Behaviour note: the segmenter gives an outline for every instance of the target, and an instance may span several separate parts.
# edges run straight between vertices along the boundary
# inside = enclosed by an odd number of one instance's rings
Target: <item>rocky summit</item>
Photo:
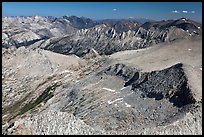
[[[115,20],[108,19],[106,20],[96,21],[83,17],[72,16],[54,17],[33,16],[19,17],[2,17],[2,134],[7,135],[109,135],[120,134],[129,135],[167,135],[202,134],[202,25],[192,20],[186,18],[182,18],[175,20],[149,21],[144,23],[129,19]]]

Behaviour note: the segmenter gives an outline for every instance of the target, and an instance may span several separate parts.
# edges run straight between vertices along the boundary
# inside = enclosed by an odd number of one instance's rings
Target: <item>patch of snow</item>
[[[128,94],[126,95],[128,96],[132,94],[134,93],[132,92]]]
[[[74,72],[67,70],[65,70],[61,72],[61,74],[66,73],[71,73],[72,74]]]
[[[188,49],[190,51],[193,49]]]
[[[79,59],[81,58],[79,57],[78,56],[74,54],[73,56]]]
[[[65,77],[65,78],[70,77],[70,74],[67,74]]]
[[[124,87],[119,90],[122,90],[126,88],[128,87]]]
[[[185,30],[188,32],[189,32],[189,30]]]
[[[76,83],[80,81],[78,80],[76,81],[74,82]]]
[[[200,27],[197,28],[200,29]]]
[[[116,91],[108,88],[103,88],[103,89],[111,92],[115,92]]]
[[[110,101],[108,101],[108,104],[112,104],[112,102]]]
[[[60,80],[55,80],[52,82],[56,83]]]
[[[185,19],[181,19],[184,21],[185,21]]]
[[[9,115],[7,114],[2,117],[3,118],[8,116]]]
[[[126,107],[131,107],[131,105],[130,105],[126,103],[125,102]]]
[[[8,38],[8,35],[4,33],[2,33],[2,39],[4,39]]]
[[[199,69],[202,70],[202,68]]]
[[[119,98],[113,101],[108,101],[108,104],[111,104],[117,101],[123,100],[123,98]]]

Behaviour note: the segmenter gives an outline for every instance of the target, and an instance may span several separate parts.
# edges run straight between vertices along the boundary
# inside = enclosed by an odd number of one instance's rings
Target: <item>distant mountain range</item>
[[[97,21],[87,18],[83,17],[71,16],[63,16],[58,18],[49,16],[48,17],[36,16],[29,16],[27,17],[2,17],[2,47],[6,48],[12,46],[18,47],[23,46],[36,48],[37,47],[45,49],[64,54],[75,54],[79,56],[84,56],[89,50],[93,48],[100,54],[111,54],[115,52],[125,50],[145,48],[162,42],[170,42],[175,40],[180,39],[198,36],[202,35],[202,24],[196,22],[192,20],[186,18],[182,18],[175,20],[150,21],[142,23],[137,20],[133,18],[116,20],[114,19],[108,19]]]

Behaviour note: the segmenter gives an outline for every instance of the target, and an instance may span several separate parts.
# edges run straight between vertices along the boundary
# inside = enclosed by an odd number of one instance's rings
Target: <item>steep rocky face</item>
[[[186,31],[188,30],[189,31],[192,33],[194,31],[196,31],[196,33],[201,35],[202,31],[202,24],[196,22],[192,20],[185,18],[179,18],[181,19],[173,20],[164,20],[156,22],[147,22],[141,25],[141,27],[142,27],[146,29],[150,29],[151,27],[158,28],[161,30],[166,28],[170,28],[170,27],[174,26],[178,28],[180,28]]]
[[[123,32],[127,32],[128,30],[132,30],[134,31],[138,29],[141,24],[142,23],[140,23],[136,21],[121,19],[123,20],[116,20],[106,19],[108,20],[103,20],[99,23],[104,24],[115,29],[116,31],[116,32],[120,33]]]
[[[161,71],[156,71],[149,73],[141,73],[138,71],[133,71],[134,69],[128,67],[122,64],[116,64],[116,65],[108,67],[103,73],[105,73],[111,75],[115,75],[121,77],[126,81],[124,85],[124,87],[131,86],[133,91],[137,92],[138,90],[143,92],[142,93],[143,98],[144,97],[155,98],[155,100],[159,100],[166,99],[168,100],[176,106],[179,107],[186,106],[184,105],[195,103],[195,100],[192,95],[187,83],[187,79],[182,68],[182,64],[177,64],[167,69],[165,69]]]
[[[89,28],[93,27],[98,24],[97,22],[88,18],[83,17],[71,16],[67,17],[69,16],[63,16],[63,19],[65,19],[69,20],[73,27],[77,28],[78,29],[82,29]]]
[[[18,47],[23,46],[29,46],[34,43],[41,40],[46,39],[53,37],[58,37],[73,33],[79,29],[74,28],[68,21],[64,20],[62,21],[53,19],[48,17],[36,16],[32,16],[30,17],[2,17],[2,36],[3,34],[2,41],[2,47],[6,48],[14,45]]]
[[[62,36],[74,33],[79,29],[85,28],[89,28],[94,26],[98,23],[88,18],[82,17],[80,18],[75,16],[71,16],[69,17],[65,16],[57,18],[53,17],[33,16],[29,16],[27,17],[2,17],[2,36],[3,34],[2,40],[2,44],[4,48],[14,45],[18,47],[23,46],[28,46],[38,41],[45,39],[45,40],[52,37],[62,37]]]
[[[125,50],[134,49],[146,48],[159,43],[169,42],[173,41],[177,39],[182,39],[202,35],[202,25],[188,19],[184,18],[176,20],[171,20],[155,22],[149,22],[142,24],[134,21],[128,20],[104,20],[100,22],[97,22],[87,18],[81,17],[71,16],[69,17],[65,16],[58,18],[45,17],[35,16],[30,17],[2,17],[2,47],[7,48],[11,46],[22,47],[20,46],[37,47],[41,47],[39,48],[50,50],[54,52],[65,54],[74,54],[78,56],[84,56],[92,48],[96,50],[100,55],[104,54],[109,55],[116,52]]]
[[[135,31],[130,31],[130,30],[127,32],[117,33],[116,30],[103,24],[102,24],[89,29],[84,29],[77,31],[77,33],[72,35],[61,38],[52,39],[48,44],[47,41],[43,43],[39,47],[44,49],[53,51],[54,52],[65,54],[75,54],[78,56],[83,56],[87,53],[89,49],[94,48],[101,56],[102,54],[109,55],[119,51],[137,49],[146,48],[159,43],[169,42],[173,41],[177,39],[181,39],[189,37],[189,33],[181,29],[174,27],[172,27],[168,29],[161,30],[153,28],[147,30],[140,27]],[[196,34],[193,35],[196,36]]]

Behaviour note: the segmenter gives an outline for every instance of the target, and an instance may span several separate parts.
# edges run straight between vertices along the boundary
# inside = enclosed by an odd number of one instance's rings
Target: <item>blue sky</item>
[[[81,16],[88,17],[92,19],[110,19],[114,18],[115,19],[133,17],[137,17],[148,18],[156,20],[169,19],[177,19],[183,17],[189,18],[198,21],[202,20],[202,2],[2,2],[2,12],[3,16],[30,16],[34,15],[49,16],[53,16],[57,17],[65,15],[75,15],[81,17]]]

